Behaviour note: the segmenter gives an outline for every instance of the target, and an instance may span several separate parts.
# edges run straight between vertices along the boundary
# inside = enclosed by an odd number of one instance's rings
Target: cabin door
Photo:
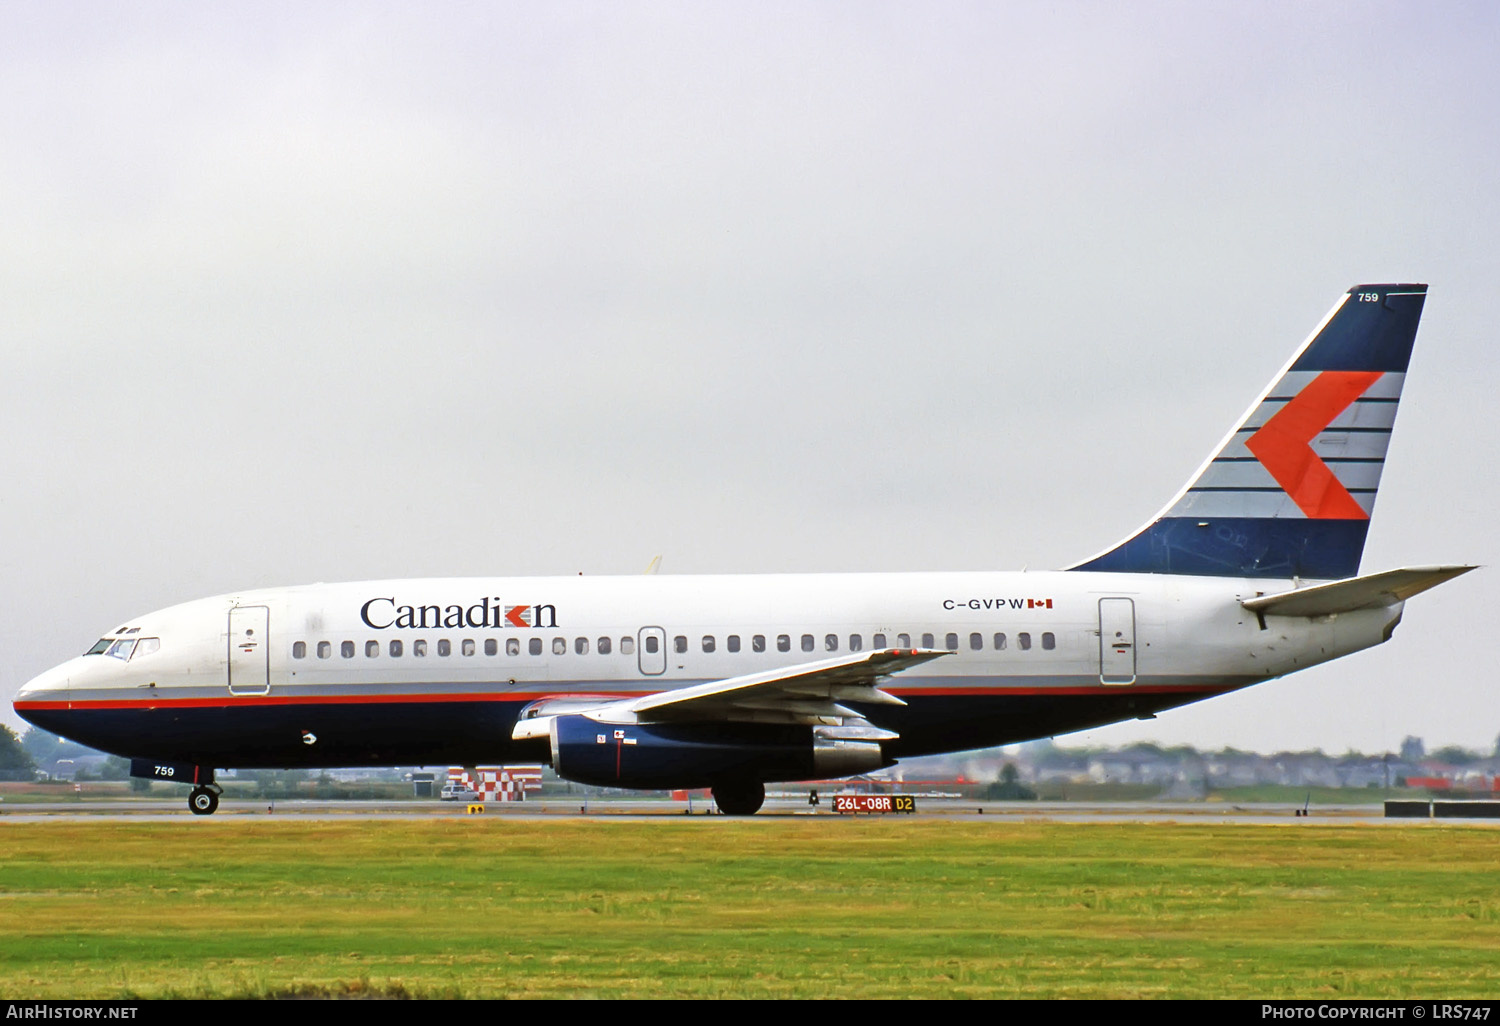
[[[1100,682],[1111,685],[1130,685],[1136,680],[1136,661],[1134,603],[1130,598],[1102,598],[1099,603]]]
[[[229,613],[228,644],[228,687],[233,695],[263,695],[269,692],[269,647],[268,629],[269,611],[267,606],[233,607]]]
[[[664,630],[659,627],[644,627],[639,630],[637,640],[638,664],[641,673],[645,675],[659,675],[665,672],[667,662],[666,637]]]

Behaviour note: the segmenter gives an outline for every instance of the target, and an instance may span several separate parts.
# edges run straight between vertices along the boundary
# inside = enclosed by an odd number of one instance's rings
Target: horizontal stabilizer
[[[1404,568],[1312,586],[1278,594],[1241,600],[1244,607],[1259,614],[1312,617],[1390,605],[1404,600],[1476,568],[1469,565],[1450,565]]]

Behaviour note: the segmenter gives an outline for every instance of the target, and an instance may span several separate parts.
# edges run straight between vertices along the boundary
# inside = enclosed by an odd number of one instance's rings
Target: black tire
[[[193,790],[189,797],[188,802],[191,812],[196,815],[212,815],[216,810],[219,803],[218,794],[207,788],[200,787]]]
[[[763,783],[756,781],[737,781],[713,786],[711,792],[721,814],[746,816],[755,814],[764,804],[765,790]]]

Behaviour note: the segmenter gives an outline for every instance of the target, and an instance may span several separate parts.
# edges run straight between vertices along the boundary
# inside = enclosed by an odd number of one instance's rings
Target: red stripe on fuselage
[[[639,697],[659,692],[613,692],[606,694],[546,690],[489,694],[429,694],[293,696],[238,696],[233,698],[131,699],[110,699],[75,701],[28,701],[15,703],[16,711],[137,709],[176,708],[234,708],[250,706],[405,704],[532,701],[551,698],[596,698],[603,702]],[[1214,694],[1235,690],[1244,685],[1137,685],[1124,686],[1094,685],[1080,686],[885,688],[886,692],[906,698],[980,696],[1095,696],[1103,694]]]
[[[1100,685],[1081,686],[993,688],[985,687],[969,687],[907,689],[883,688],[886,692],[905,698],[932,696],[1004,695],[1025,696],[1050,695],[1154,694],[1199,693],[1206,695],[1235,690],[1244,685],[1221,685],[1207,686],[1190,684],[1180,685]]]
[[[231,699],[220,698],[144,699],[110,699],[43,702],[35,701],[14,703],[17,711],[42,710],[164,708],[232,708],[250,706],[360,704],[407,704],[532,701],[545,698],[573,697],[580,698],[598,698],[602,701],[638,697],[651,692],[620,692],[602,696],[565,693],[550,690],[537,692],[509,692],[502,694],[468,694],[283,696],[237,696]]]

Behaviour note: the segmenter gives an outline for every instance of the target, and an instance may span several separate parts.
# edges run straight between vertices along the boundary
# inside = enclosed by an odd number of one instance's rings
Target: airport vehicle
[[[444,785],[440,792],[440,801],[456,801],[471,802],[478,801],[482,798],[477,791],[459,784],[450,782]]]
[[[759,810],[768,781],[827,779],[874,770],[909,756],[993,746],[1155,714],[1383,643],[1401,620],[1405,600],[1473,567],[1416,566],[1359,577],[1360,560],[1425,296],[1425,285],[1371,284],[1349,290],[1163,512],[1118,545],[1061,571],[672,577],[668,576],[396,580],[259,590],[195,601],[129,620],[79,656],[29,681],[14,700],[18,713],[44,729],[131,759],[135,775],[192,783],[192,811],[211,814],[219,801],[214,769],[549,762],[564,779],[625,788],[711,788],[722,811],[747,815]]]

